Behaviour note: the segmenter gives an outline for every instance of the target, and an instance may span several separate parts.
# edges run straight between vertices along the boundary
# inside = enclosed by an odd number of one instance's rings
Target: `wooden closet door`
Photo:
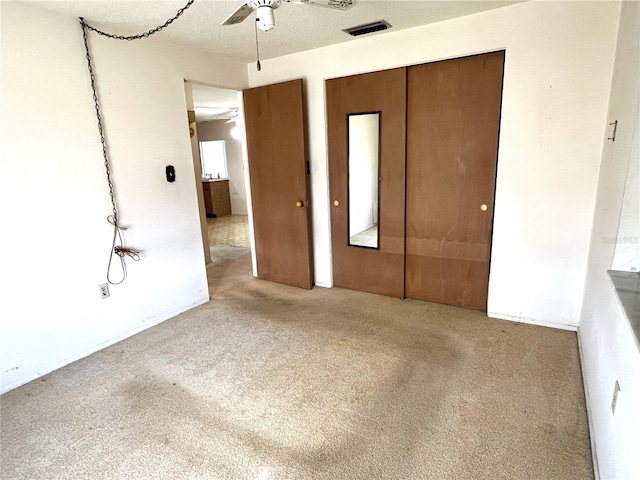
[[[243,97],[255,239],[258,278],[284,284],[309,289],[313,286],[313,274],[306,152],[305,110],[302,79],[244,90]]]
[[[486,311],[498,141],[501,105],[504,51],[416,66],[408,68],[407,126],[406,269],[405,276],[407,297],[477,309]]]
[[[404,214],[405,164],[406,68],[397,69],[327,80],[326,85],[327,117],[332,229],[333,274],[335,286],[396,297],[404,297]],[[348,114],[380,111],[379,142],[380,180],[378,185],[379,191],[379,249],[368,248],[349,245],[348,184],[348,140],[347,136]]]

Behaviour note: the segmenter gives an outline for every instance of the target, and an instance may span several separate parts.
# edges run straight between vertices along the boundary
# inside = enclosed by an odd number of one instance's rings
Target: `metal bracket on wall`
[[[610,126],[613,125],[613,132],[612,137],[608,137],[608,141],[609,140],[615,141],[616,134],[618,121],[617,120],[609,124]]]

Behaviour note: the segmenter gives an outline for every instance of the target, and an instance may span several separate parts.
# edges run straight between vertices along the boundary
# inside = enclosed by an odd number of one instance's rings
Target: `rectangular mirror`
[[[380,163],[380,112],[348,114],[348,183],[349,245],[354,246],[379,249],[379,214],[380,210],[379,193]]]

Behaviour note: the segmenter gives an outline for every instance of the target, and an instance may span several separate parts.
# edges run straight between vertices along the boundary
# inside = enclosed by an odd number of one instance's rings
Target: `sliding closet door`
[[[407,126],[406,271],[406,296],[414,298],[477,309],[486,310],[501,99],[504,52],[487,54],[416,66],[408,69]]]
[[[404,297],[404,225],[406,78],[406,68],[385,71],[330,80],[326,81],[328,144],[331,203],[333,266],[334,284],[339,287],[399,297]]]

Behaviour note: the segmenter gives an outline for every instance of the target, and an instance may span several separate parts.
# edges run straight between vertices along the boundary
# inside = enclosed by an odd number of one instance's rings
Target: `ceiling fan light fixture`
[[[272,30],[275,26],[274,9],[278,8],[281,4],[281,0],[253,0],[248,3],[249,7],[256,11],[256,24],[259,29],[266,32]]]
[[[257,25],[259,29],[266,32],[272,30],[275,26],[275,20],[272,6],[261,6],[256,9],[256,19]]]

